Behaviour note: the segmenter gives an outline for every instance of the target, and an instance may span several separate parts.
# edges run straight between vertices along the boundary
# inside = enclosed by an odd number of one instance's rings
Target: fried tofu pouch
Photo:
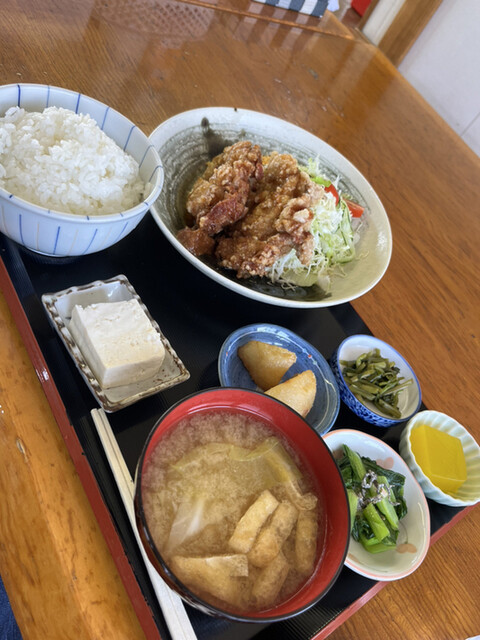
[[[247,510],[237,524],[233,533],[229,541],[229,545],[231,549],[238,553],[248,553],[252,547],[255,540],[260,530],[268,518],[275,510],[279,503],[270,491],[265,490]]]
[[[296,526],[295,539],[295,565],[299,573],[307,575],[313,571],[316,556],[317,538],[318,526],[316,510],[305,510],[299,512]]]
[[[196,589],[203,591],[238,608],[242,608],[243,604],[242,595],[244,591],[241,579],[248,576],[248,564],[247,557],[243,554],[235,554],[204,557],[197,557],[173,556],[171,564],[173,570],[180,580]]]
[[[259,341],[252,340],[239,347],[237,351],[239,357],[255,383],[264,391],[279,384],[282,378],[288,370],[296,361],[296,355],[292,352],[282,347]]]
[[[298,512],[294,505],[287,501],[282,501],[273,514],[270,520],[261,530],[253,546],[247,555],[248,559],[254,566],[262,568],[267,566],[280,552],[284,543],[290,534],[297,520]]]
[[[253,586],[251,594],[255,601],[258,608],[266,608],[274,603],[284,583],[289,571],[289,564],[281,550],[270,563],[264,568],[260,572]]]
[[[267,390],[266,394],[283,402],[299,413],[302,417],[306,417],[314,403],[317,389],[316,384],[316,378],[314,374],[311,370],[307,370]]]

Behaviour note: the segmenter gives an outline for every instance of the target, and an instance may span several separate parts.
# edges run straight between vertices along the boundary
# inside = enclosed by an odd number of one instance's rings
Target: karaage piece
[[[280,346],[262,342],[262,341],[251,340],[240,346],[237,350],[238,355],[254,382],[264,391],[280,383],[280,381],[289,368],[296,362],[296,354]]]
[[[196,256],[210,255],[214,252],[215,244],[215,240],[211,237],[202,229],[186,227],[178,231],[177,238],[185,247],[189,252]]]
[[[204,173],[195,183],[188,197],[186,205],[189,225],[178,233],[177,238],[195,255],[211,253],[214,243],[211,239],[226,227],[235,223],[247,213],[247,201],[252,191],[264,174],[260,147],[248,141],[241,141],[226,148],[208,164]]]
[[[235,270],[239,278],[265,275],[267,269],[273,265],[278,258],[294,248],[302,264],[308,264],[312,260],[314,244],[310,229],[313,218],[312,208],[322,197],[324,193],[323,187],[314,183],[306,173],[299,168],[296,160],[289,154],[274,153],[264,159],[264,174],[249,202],[249,212],[235,225],[219,238],[215,254],[221,266]]]

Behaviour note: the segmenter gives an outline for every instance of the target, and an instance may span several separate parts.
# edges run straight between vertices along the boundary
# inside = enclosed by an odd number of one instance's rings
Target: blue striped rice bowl
[[[19,244],[37,253],[55,257],[78,256],[97,252],[107,248],[121,240],[137,226],[161,192],[164,177],[163,166],[157,151],[151,144],[146,135],[127,118],[105,104],[76,92],[53,86],[34,84],[13,84],[0,86],[0,117],[10,108],[17,106],[31,112],[42,112],[47,106],[68,109],[74,113],[89,115],[103,132],[138,163],[140,180],[147,186],[140,203],[125,210],[102,215],[86,213],[64,213],[32,203],[0,187],[0,231]]]

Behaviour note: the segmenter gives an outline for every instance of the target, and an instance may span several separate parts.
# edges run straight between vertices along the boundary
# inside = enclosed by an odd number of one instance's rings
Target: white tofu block
[[[137,300],[133,298],[127,301],[99,303],[84,308],[76,304],[72,312],[72,318],[68,328],[89,366],[103,388],[116,387],[130,384],[150,378],[160,369],[165,355],[165,350],[160,337]]]

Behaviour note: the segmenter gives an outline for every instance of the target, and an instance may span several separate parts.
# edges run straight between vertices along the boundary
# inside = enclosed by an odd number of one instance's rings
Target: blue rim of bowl
[[[340,391],[334,375],[325,357],[310,343],[291,330],[281,326],[269,323],[254,323],[240,328],[231,333],[223,343],[218,356],[218,374],[221,386],[226,387],[237,386],[226,375],[226,370],[221,364],[229,359],[229,350],[244,336],[252,333],[252,340],[255,332],[259,331],[263,328],[268,328],[268,332],[274,335],[285,335],[308,355],[316,365],[324,383],[327,387],[328,409],[324,416],[315,424],[310,424],[320,436],[332,429],[338,416],[340,408]],[[252,382],[251,390],[259,391]],[[309,423],[308,414],[305,419]]]
[[[354,334],[344,339],[337,348],[332,357],[336,362],[336,368],[343,384],[343,389],[340,390],[340,394],[345,393],[350,398],[352,402],[359,402],[350,389],[343,375],[342,368],[340,362],[340,351],[344,345],[354,339],[365,337],[373,340],[380,345],[383,345],[394,352],[403,363],[408,367],[410,371],[418,392],[418,401],[416,407],[408,414],[398,419],[391,418],[385,414],[375,411],[369,406],[363,405],[369,412],[391,426],[405,422],[411,419],[420,409],[422,402],[422,397],[421,388],[417,377],[411,365],[396,349],[386,342],[369,334]],[[375,426],[383,426],[378,421]]]
[[[36,90],[43,91],[46,95],[47,100],[45,106],[49,106],[50,93],[64,94],[69,96],[76,97],[76,108],[71,110],[76,114],[85,112],[79,108],[81,98],[94,104],[104,110],[104,119],[108,112],[130,123],[132,127],[125,141],[124,150],[129,153],[125,148],[134,128],[145,139],[146,147],[142,163],[148,153],[153,154],[156,164],[148,183],[152,185],[150,193],[137,204],[123,211],[109,214],[103,214],[94,216],[96,224],[104,224],[125,219],[134,218],[146,209],[148,211],[158,198],[162,190],[165,178],[163,163],[157,150],[142,129],[121,112],[101,101],[86,94],[54,85],[35,83],[11,83],[1,86],[2,89],[17,89],[17,103],[10,105],[23,108],[21,101],[21,95],[23,91]],[[74,220],[79,224],[87,224],[92,220],[92,215],[63,212],[34,203],[14,194],[0,186],[0,195],[6,199],[18,204],[38,215],[51,218],[56,216],[61,220],[69,221]],[[99,127],[103,132],[102,123],[97,123]]]

